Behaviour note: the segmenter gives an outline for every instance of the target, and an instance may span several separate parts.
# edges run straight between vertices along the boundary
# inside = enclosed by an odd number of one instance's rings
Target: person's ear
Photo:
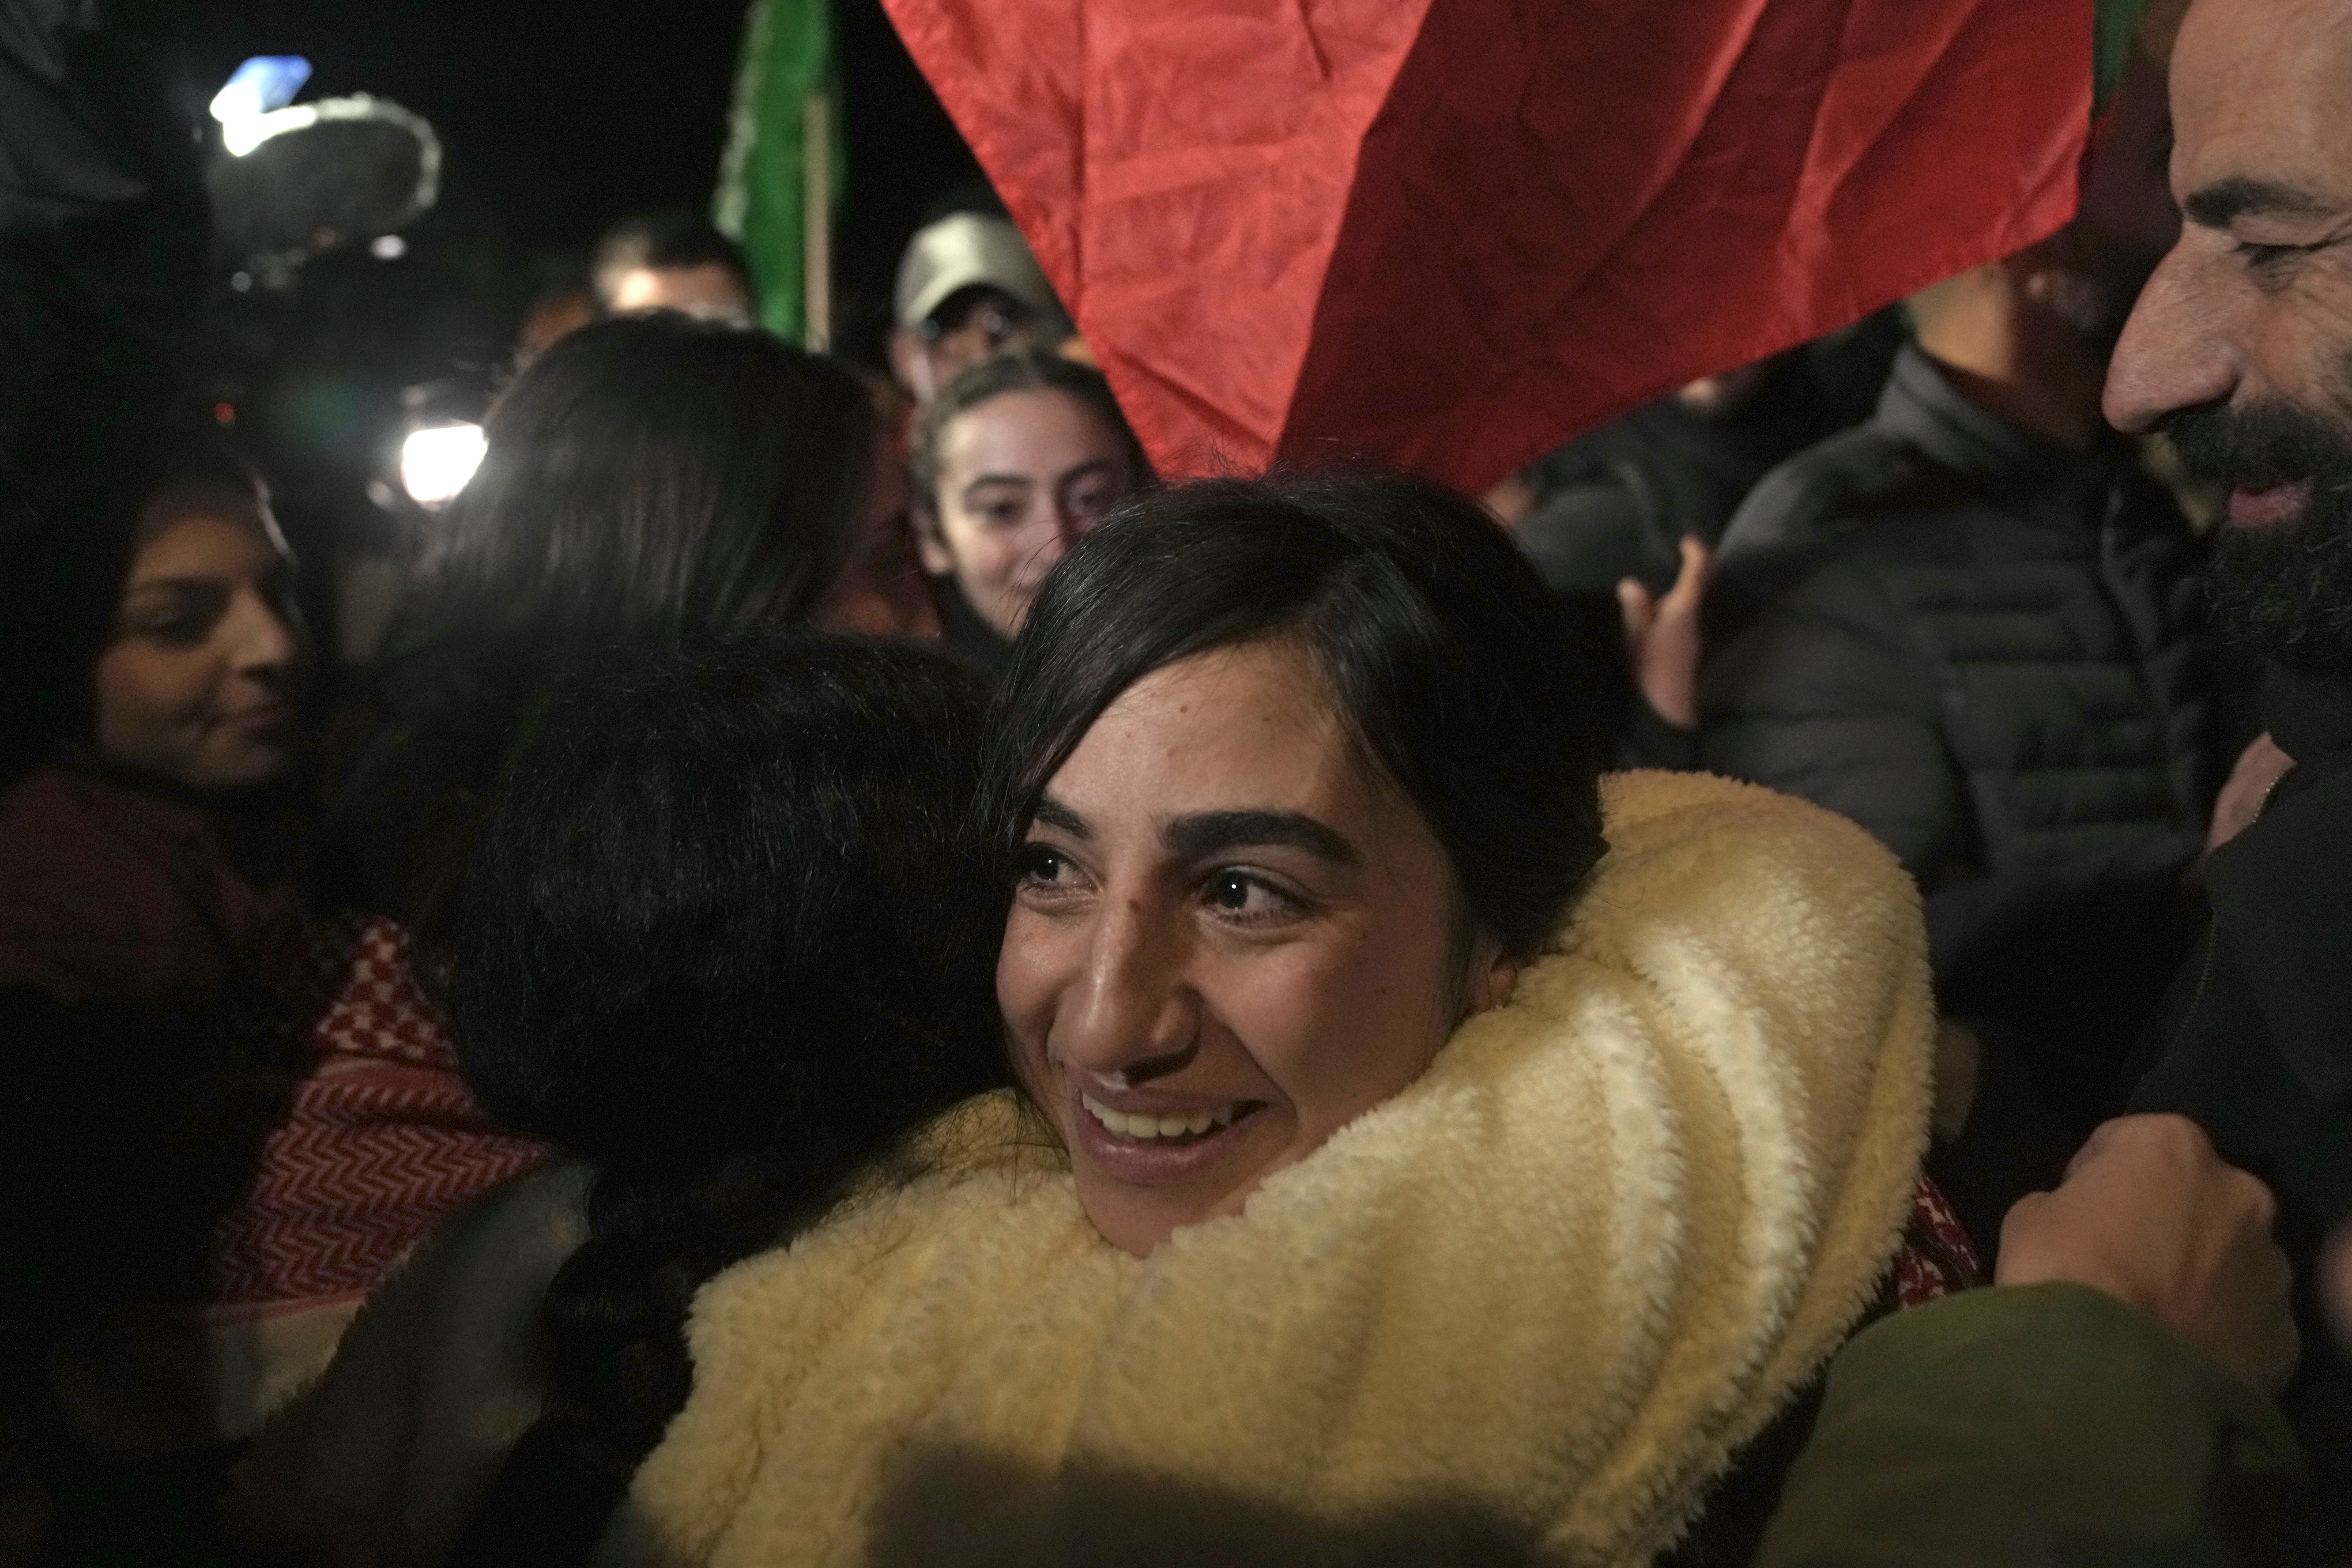
[[[956,563],[933,505],[923,498],[918,497],[910,500],[908,510],[919,559],[924,571],[933,576],[942,577],[953,574]]]
[[[1473,1016],[1509,1003],[1524,964],[1506,954],[1494,938],[1482,935],[1473,943],[1467,988],[1467,1014]]]

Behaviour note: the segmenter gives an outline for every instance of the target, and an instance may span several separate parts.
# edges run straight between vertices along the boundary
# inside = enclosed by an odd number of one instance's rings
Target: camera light
[[[415,429],[404,438],[399,466],[402,485],[413,500],[430,510],[446,506],[464,489],[481,463],[487,449],[487,438],[481,426],[474,424],[458,424]]]
[[[299,57],[255,57],[246,60],[211,101],[210,113],[225,127],[276,110],[289,105],[313,71],[309,60]]]

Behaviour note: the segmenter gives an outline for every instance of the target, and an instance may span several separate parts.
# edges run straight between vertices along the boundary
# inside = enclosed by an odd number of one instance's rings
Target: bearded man
[[[2206,1126],[2223,1155],[2268,1180],[2281,1201],[2280,1239],[2296,1267],[2306,1362],[2283,1401],[2309,1453],[2324,1502],[2330,1562],[2352,1546],[2352,1367],[2319,1326],[2313,1296],[2322,1237],[2352,1211],[2352,4],[2343,0],[2196,0],[2177,39],[2169,84],[2177,139],[2170,174],[2185,227],[2138,300],[2112,362],[2104,409],[2120,429],[2168,431],[2190,473],[2227,488],[2229,505],[2210,573],[2214,606],[2224,629],[2258,648],[2271,663],[2263,706],[2271,742],[2241,771],[2260,784],[2260,757],[2291,760],[2250,826],[2210,858],[2210,927],[2158,1019],[2161,1058],[2136,1092],[2136,1109],[2183,1111]]]

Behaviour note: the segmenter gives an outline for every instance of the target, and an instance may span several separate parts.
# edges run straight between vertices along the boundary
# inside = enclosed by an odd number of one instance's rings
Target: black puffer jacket
[[[1943,1007],[1996,1037],[2029,1043],[2055,1100],[2070,1117],[2090,1118],[2196,927],[2177,889],[2198,848],[2231,739],[2216,727],[2212,655],[2194,574],[2200,552],[2168,497],[2116,446],[2085,458],[2045,447],[1966,401],[1922,352],[1905,348],[1873,419],[1782,465],[1759,485],[1727,531],[1719,554],[1701,705],[1706,765],[1815,800],[1866,826],[1902,858],[1926,893]]]

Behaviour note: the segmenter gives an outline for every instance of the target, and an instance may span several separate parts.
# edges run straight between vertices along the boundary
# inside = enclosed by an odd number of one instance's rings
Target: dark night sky
[[[435,122],[446,147],[443,205],[415,235],[425,245],[492,241],[510,263],[546,248],[586,247],[603,227],[635,210],[707,202],[716,176],[745,5],[740,0],[118,0],[113,14],[150,40],[166,74],[191,104],[201,105],[245,57],[260,53],[303,54],[316,68],[306,99],[364,90],[394,99]],[[926,201],[976,173],[966,152],[891,33],[876,0],[836,0],[852,175],[839,254],[844,283],[868,298],[886,287],[894,255]]]

